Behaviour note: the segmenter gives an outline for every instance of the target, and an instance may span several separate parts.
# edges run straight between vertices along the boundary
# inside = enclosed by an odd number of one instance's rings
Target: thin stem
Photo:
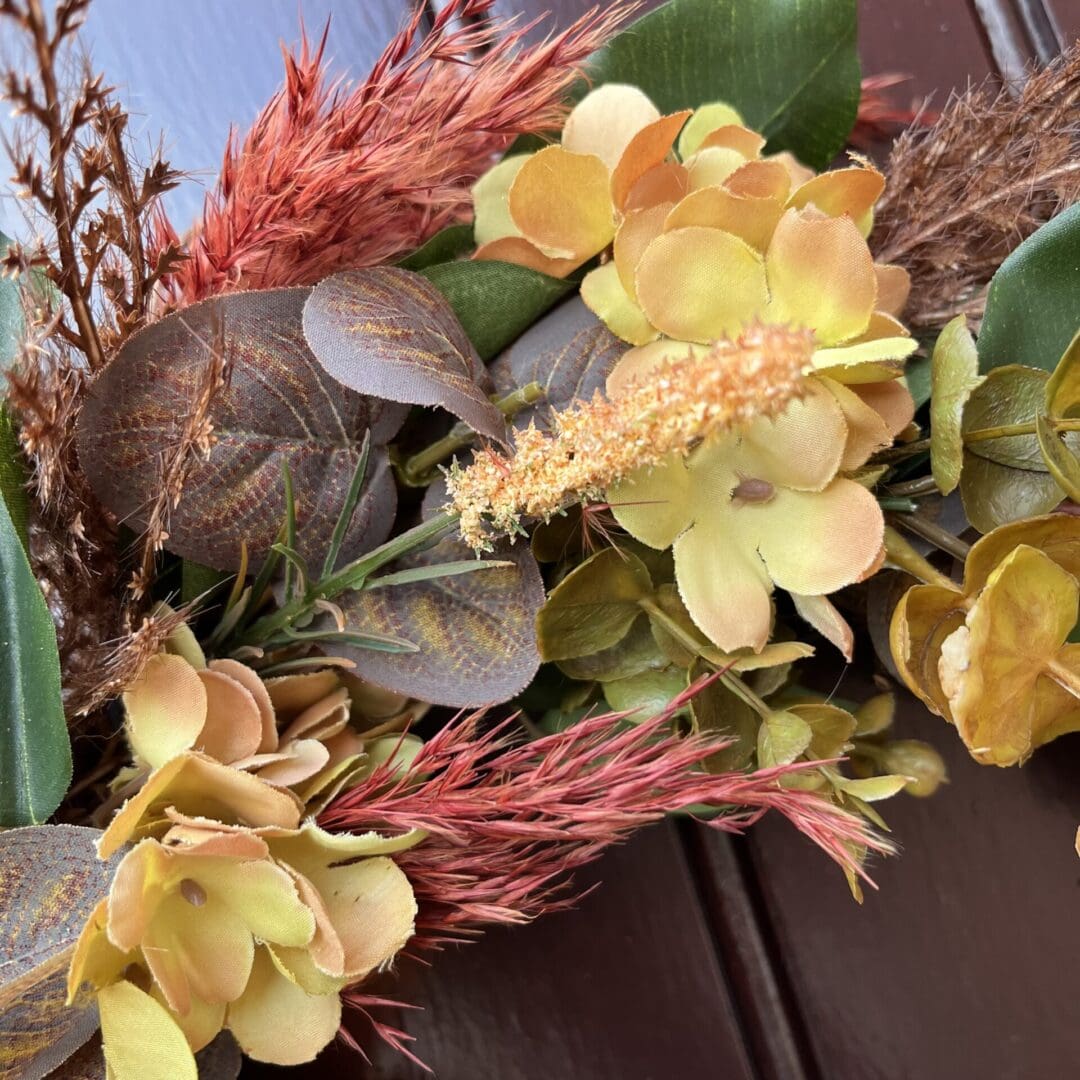
[[[925,583],[935,585],[959,592],[957,585],[948,577],[940,572],[921,555],[912,546],[894,527],[887,525],[885,529],[885,543],[888,560],[895,566],[905,571]]]
[[[936,547],[962,561],[966,561],[972,546],[918,513],[906,513],[892,519],[900,526],[928,541]]]
[[[937,483],[932,476],[925,476],[907,481],[888,485],[887,490],[890,495],[899,496],[916,496],[934,493],[939,490]]]
[[[442,438],[406,459],[401,466],[401,472],[406,483],[416,486],[422,486],[425,478],[439,464],[458,450],[470,445],[477,434],[464,423],[458,423]],[[495,401],[496,405],[506,418],[511,418],[543,397],[545,392],[538,382],[532,382]]]
[[[1027,422],[972,430],[964,434],[964,443],[969,443],[993,440],[1003,438],[1036,434],[1036,425],[1034,420]],[[1080,431],[1080,419],[1061,419],[1049,418],[1052,426],[1058,432]]]
[[[1053,680],[1075,697],[1080,699],[1080,675],[1055,660],[1050,660],[1047,666],[1047,670]]]
[[[927,438],[891,447],[875,453],[870,460],[870,464],[883,464],[897,462],[930,451],[930,440]]]

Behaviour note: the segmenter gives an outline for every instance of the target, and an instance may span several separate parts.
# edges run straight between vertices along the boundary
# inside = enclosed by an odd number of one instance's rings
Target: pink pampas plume
[[[566,93],[581,75],[583,63],[636,8],[633,2],[593,8],[564,31],[528,48],[521,39],[535,24],[519,27],[486,18],[494,0],[449,0],[427,34],[421,35],[422,5],[389,44],[364,82],[354,87],[329,79],[324,65],[325,33],[314,50],[305,36],[298,54],[285,53],[286,81],[243,139],[230,138],[217,185],[208,195],[202,217],[184,247],[188,258],[162,281],[159,293],[162,311],[235,289],[267,288],[312,283],[337,269],[382,264],[415,248],[440,228],[461,219],[470,206],[470,185],[520,133],[559,129],[566,114]],[[160,251],[179,239],[173,226],[159,214],[153,248]]]

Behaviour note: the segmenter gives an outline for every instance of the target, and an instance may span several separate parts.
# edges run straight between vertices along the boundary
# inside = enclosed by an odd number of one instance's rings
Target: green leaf
[[[224,583],[232,578],[232,574],[214,569],[192,560],[184,559],[182,563],[181,588],[181,598],[184,603],[189,603],[211,592]]]
[[[0,500],[0,826],[30,825],[42,822],[56,809],[66,792],[72,773],[71,751],[62,702],[59,659],[54,624],[5,504]]]
[[[1003,262],[991,282],[978,345],[980,368],[985,372],[1004,364],[1023,364],[1039,367],[1050,373],[1054,369],[1080,326],[1080,310],[1076,301],[1080,292],[1080,204],[1058,215],[1028,238]]]
[[[640,612],[639,601],[652,593],[653,585],[647,569],[635,555],[608,548],[589,558],[568,575],[550,594],[537,619],[538,642],[543,660],[564,660],[592,654],[615,645],[626,635]]]
[[[860,70],[856,47],[856,2],[849,0],[673,0],[627,27],[599,52],[588,70],[595,85],[614,81],[639,86],[664,114],[721,100],[738,108],[749,126],[768,136],[771,151],[788,150],[812,168],[822,169],[841,151],[854,122],[860,95]]]
[[[1017,424],[1030,424],[1039,413],[1043,411],[1048,374],[1040,369],[1019,365],[1008,365],[994,370],[971,393],[963,411],[962,428],[965,437],[973,431]],[[1041,471],[1046,470],[1036,437],[1034,433],[975,441],[965,439],[965,449],[970,453],[1013,468]]]
[[[91,999],[80,998],[70,1007],[65,1006],[67,965],[78,936],[97,904],[106,896],[121,852],[107,862],[98,860],[95,846],[100,830],[65,825],[15,829],[0,835],[0,908],[5,914],[0,942],[0,1058],[7,1070],[5,1076],[43,1076],[80,1048],[97,1028],[97,1011]]]
[[[967,327],[965,316],[960,315],[946,325],[936,341],[931,363],[931,460],[933,477],[941,493],[947,495],[959,485],[963,459],[962,417],[967,400],[981,381],[978,372],[978,357],[974,339]]]
[[[870,803],[887,799],[897,794],[907,786],[908,780],[907,776],[886,775],[860,779],[841,778],[834,780],[834,786],[848,795],[853,796],[866,803]]]
[[[1063,354],[1046,385],[1046,397],[1045,402],[1047,415],[1057,418],[1066,418],[1080,414],[1080,331],[1078,331]]]
[[[1060,503],[1062,496],[1061,488],[1049,473],[1024,469],[1016,469],[970,453],[965,453],[965,461],[960,484],[960,491],[965,515],[973,527],[984,535],[1003,524],[1048,513]]]
[[[420,271],[436,264],[453,261],[473,249],[474,245],[473,228],[472,223],[449,226],[437,233],[418,249],[397,263],[400,268],[413,271]]]
[[[691,718],[695,731],[713,736],[727,737],[733,740],[729,746],[709,756],[704,763],[710,774],[742,770],[751,763],[756,752],[761,718],[756,711],[724,684],[722,680],[716,679],[699,690],[690,701]],[[691,681],[708,672],[707,668],[697,664],[691,672]]]
[[[640,723],[654,717],[664,711],[673,700],[687,689],[687,676],[685,671],[676,667],[669,667],[659,671],[648,671],[626,678],[604,683],[603,687],[606,700],[613,711],[633,713],[626,718],[633,723]]]
[[[1072,501],[1080,503],[1080,461],[1065,444],[1055,428],[1052,421],[1045,416],[1039,415],[1036,419],[1036,430],[1039,445],[1050,474],[1064,492]]]
[[[581,657],[559,661],[558,666],[563,673],[576,680],[607,682],[627,678],[647,670],[658,670],[669,666],[669,660],[660,650],[650,629],[650,623],[641,611],[628,632],[615,644],[605,649]]]
[[[29,500],[26,486],[29,477],[13,420],[4,402],[0,401],[0,498],[6,505],[15,530],[25,551],[29,552],[28,528]]]
[[[806,722],[813,734],[808,747],[809,756],[818,759],[829,759],[838,757],[845,753],[849,742],[856,728],[856,719],[852,714],[843,709],[833,705],[822,703],[811,703],[792,706],[790,712]]]
[[[556,279],[530,269],[503,262],[466,260],[431,266],[421,271],[446,297],[481,359],[490,360],[566,295],[577,288],[577,282],[569,279]]]
[[[762,723],[758,733],[758,766],[764,768],[789,764],[794,761],[807,750],[813,737],[813,730],[806,720],[790,711],[772,712]]]

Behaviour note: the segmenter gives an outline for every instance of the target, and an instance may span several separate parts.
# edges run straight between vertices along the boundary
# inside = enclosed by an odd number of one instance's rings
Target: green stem
[[[443,437],[424,449],[412,455],[402,463],[400,471],[405,482],[412,486],[423,486],[425,479],[433,469],[456,451],[470,445],[476,433],[464,423],[458,423]],[[496,405],[506,418],[510,419],[545,396],[543,389],[538,382],[532,382],[495,401]]]
[[[874,454],[870,460],[870,464],[882,464],[900,461],[930,450],[930,441],[929,438],[902,444],[882,450]]]
[[[895,566],[905,571],[925,583],[936,585],[955,591],[959,591],[953,581],[934,567],[920,554],[912,546],[904,537],[891,526],[887,525],[885,529],[885,543],[888,560]]]
[[[972,546],[961,540],[956,536],[918,513],[905,513],[892,519],[899,526],[929,542],[940,550],[952,555],[960,561],[966,561]]]
[[[701,650],[701,644],[651,598],[645,598],[639,601],[639,606],[648,614],[651,619],[657,622],[684,648],[698,657],[720,675],[721,682],[737,696],[757,712],[764,719],[770,716],[773,710],[733,672],[703,656]]]
[[[923,476],[912,480],[888,485],[886,490],[890,495],[899,496],[917,496],[939,492],[937,484],[932,476]]]
[[[965,433],[963,437],[965,444],[976,442],[987,441],[1003,438],[1036,434],[1036,425],[1034,420],[1028,422],[977,429]],[[1055,431],[1062,432],[1080,431],[1080,419],[1060,419],[1050,418],[1050,422]]]

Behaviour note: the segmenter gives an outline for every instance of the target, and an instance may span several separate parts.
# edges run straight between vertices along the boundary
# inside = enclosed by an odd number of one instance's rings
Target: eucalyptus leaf
[[[841,151],[854,122],[860,95],[860,72],[856,46],[856,0],[673,0],[629,25],[599,52],[588,70],[594,86],[613,81],[639,86],[665,114],[719,100],[737,107],[749,126],[768,136],[770,151],[788,150],[812,168],[822,169]]]
[[[965,451],[965,460],[961,478],[960,489],[965,515],[972,526],[984,535],[1003,524],[1047,513],[1061,502],[1064,495],[1051,473],[1009,467]]]
[[[1080,307],[1077,302],[1080,291],[1080,205],[1075,205],[1049,221],[1017,247],[1002,264],[991,281],[978,343],[980,367],[984,373],[1005,364],[1026,364],[1052,372],[1080,327]]]
[[[647,569],[635,555],[608,548],[589,558],[563,579],[550,594],[537,619],[537,635],[542,657],[546,660],[564,660],[591,654],[615,645],[630,629],[641,610],[639,602],[652,593],[653,585]]]
[[[1050,474],[1072,502],[1080,503],[1080,461],[1060,437],[1051,420],[1042,414],[1036,418],[1036,430],[1039,445]]]
[[[489,260],[466,260],[428,266],[422,272],[447,299],[481,359],[489,361],[558,302],[577,288],[577,283],[569,279],[556,279],[525,267]]]
[[[78,936],[96,905],[105,897],[121,853],[104,863],[97,858],[95,843],[101,834],[98,830],[66,825],[14,829],[0,835],[0,910],[7,914],[0,943],[0,1059],[13,1077],[43,1077],[81,1047],[97,1028],[97,1011],[91,999],[80,997],[72,1007],[65,1006],[67,965]]]
[[[1057,418],[1067,418],[1080,414],[1080,331],[1078,331],[1063,354],[1046,385],[1046,411],[1048,415]]]
[[[962,314],[946,325],[938,337],[931,360],[931,390],[930,407],[931,435],[931,464],[933,477],[942,494],[948,494],[958,486],[962,469],[964,444],[962,434],[962,422],[965,405],[980,381],[975,341],[967,327],[966,319]]]
[[[72,776],[71,750],[61,697],[60,665],[54,624],[6,506],[0,499],[0,826],[33,825],[45,821],[63,799]]]
[[[569,677],[583,681],[599,681],[606,682],[626,678],[648,670],[658,670],[669,666],[669,660],[660,650],[651,632],[649,621],[641,611],[627,633],[614,645],[591,654],[559,661],[559,669]]]
[[[994,369],[970,394],[962,414],[962,429],[966,438],[973,431],[1017,424],[1031,424],[1044,407],[1048,374],[1036,368],[1020,365],[1009,365]],[[1028,434],[974,441],[965,438],[965,449],[975,455],[1014,468],[1046,471],[1036,434]]]
[[[850,713],[836,706],[824,703],[810,703],[792,706],[788,711],[806,722],[812,733],[811,739],[807,748],[809,756],[818,759],[829,759],[839,757],[845,753],[856,727],[856,718]]]

